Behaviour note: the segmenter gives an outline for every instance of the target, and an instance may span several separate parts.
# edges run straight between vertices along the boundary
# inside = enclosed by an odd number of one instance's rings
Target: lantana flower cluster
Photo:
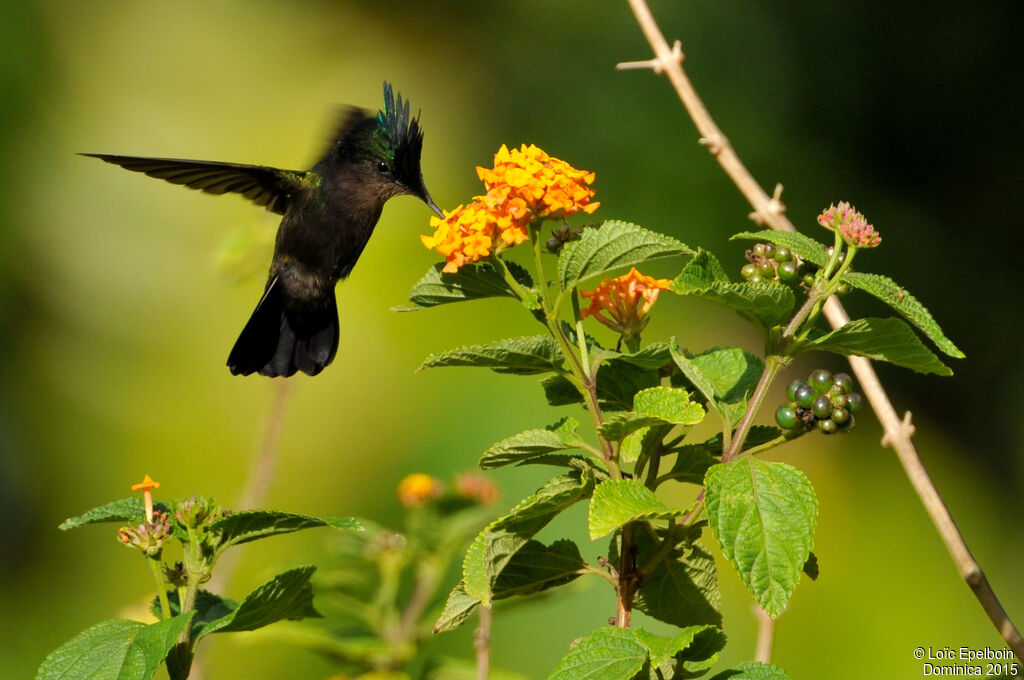
[[[818,216],[818,221],[820,225],[830,230],[837,231],[848,245],[861,248],[874,247],[881,243],[881,237],[867,221],[863,214],[859,213],[849,202],[842,202],[831,205]]]
[[[581,295],[590,301],[590,305],[581,311],[581,318],[594,317],[602,324],[624,336],[638,336],[649,322],[648,313],[658,297],[661,290],[667,289],[672,282],[667,279],[656,279],[642,274],[634,267],[627,274],[614,278],[607,277],[593,290],[581,291]]]
[[[429,225],[436,230],[432,236],[420,236],[423,244],[446,257],[444,272],[452,273],[465,264],[478,261],[503,248],[521,243],[529,238],[529,225],[536,220],[567,217],[581,211],[591,215],[600,205],[591,201],[595,193],[589,186],[595,179],[594,173],[576,169],[564,161],[552,157],[534,145],[509,150],[504,144],[495,156],[493,169],[477,167],[477,175],[485,183],[486,193],[446,214],[444,219],[432,217]]]

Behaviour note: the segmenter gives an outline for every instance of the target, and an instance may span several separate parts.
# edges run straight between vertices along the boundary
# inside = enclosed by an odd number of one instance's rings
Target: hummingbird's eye
[[[386,161],[381,160],[377,162],[377,170],[381,173],[385,173],[389,172],[389,166]]]

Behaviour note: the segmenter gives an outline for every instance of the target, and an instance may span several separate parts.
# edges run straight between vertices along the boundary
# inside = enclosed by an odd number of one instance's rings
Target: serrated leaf
[[[608,352],[603,362],[614,364],[624,364],[650,370],[657,370],[671,363],[671,358],[668,343],[656,342],[645,346],[636,352],[623,354]]]
[[[632,630],[612,627],[602,627],[577,642],[561,660],[553,672],[548,676],[548,680],[630,680],[636,676],[644,666],[648,659],[648,649],[636,640]]]
[[[219,536],[216,549],[219,554],[231,546],[263,538],[312,528],[329,527],[346,530],[361,530],[361,524],[353,518],[342,518],[338,517],[320,518],[288,512],[264,510],[254,510],[231,513],[214,522],[208,526],[208,531]]]
[[[626,222],[612,220],[604,222],[599,228],[585,228],[580,239],[566,244],[559,257],[558,264],[559,281],[563,291],[589,280],[607,274],[616,269],[638,265],[651,259],[694,254],[693,250],[678,240]]]
[[[200,589],[197,593],[194,604],[194,617],[191,623],[192,636],[196,636],[209,622],[219,619],[229,614],[238,607],[238,603],[228,598],[224,598],[205,590]],[[167,593],[171,614],[176,617],[180,612],[179,592],[175,589],[170,589]],[[161,604],[158,596],[154,596],[150,603],[150,611],[156,618],[161,616]]]
[[[964,354],[943,332],[927,308],[914,297],[891,279],[882,275],[856,272],[849,272],[841,279],[853,287],[871,294],[891,307],[928,337],[944,353],[955,358],[964,358]]]
[[[78,516],[69,518],[60,524],[58,528],[64,531],[94,523],[113,522],[122,522],[130,524],[137,524],[145,521],[146,517],[143,499],[137,495],[93,508]],[[157,506],[162,510],[166,510],[166,506],[161,504]]]
[[[691,645],[696,637],[704,631],[713,627],[704,625],[695,625],[687,627],[671,638],[652,634],[641,628],[634,629],[634,638],[647,648],[651,665],[655,667],[660,667],[664,664],[674,661],[676,655],[685,650]]]
[[[638,392],[634,397],[633,411],[641,415],[655,417],[663,420],[666,424],[685,425],[695,425],[703,420],[705,413],[703,407],[690,399],[689,391],[683,389],[663,386],[656,386]]]
[[[769,665],[758,662],[749,662],[715,675],[711,680],[790,680],[790,677],[781,669],[773,665]]]
[[[640,480],[626,479],[604,481],[596,486],[589,506],[588,519],[590,539],[597,539],[632,521],[662,519],[680,516],[686,512],[683,508],[670,509],[661,501]]]
[[[439,617],[435,622],[433,629],[434,634],[451,631],[461,626],[472,614],[480,604],[480,600],[466,593],[464,580],[460,580],[451,591]]]
[[[492,586],[505,567],[518,551],[541,529],[564,510],[592,493],[594,483],[591,475],[571,472],[551,480],[535,493],[519,502],[508,514],[494,521],[478,534],[466,552],[463,563],[463,576],[466,592],[486,604],[490,604],[492,597]]]
[[[678,678],[692,678],[701,675],[717,663],[719,652],[724,648],[726,641],[726,636],[720,629],[712,627],[707,627],[697,632],[692,643],[685,649],[676,655],[676,662],[673,677]]]
[[[491,469],[515,463],[520,463],[555,452],[580,448],[587,446],[576,433],[580,423],[573,418],[567,417],[555,424],[544,429],[531,429],[504,439],[494,444],[484,452],[479,461],[479,466],[484,469]]]
[[[613,359],[602,365],[597,375],[597,393],[599,405],[606,411],[629,411],[632,407],[634,395],[639,391],[660,385],[659,371],[641,369],[624,361]],[[548,403],[554,406],[582,403],[582,397],[577,389],[562,375],[544,377],[541,381]]]
[[[557,540],[549,546],[535,540],[527,541],[511,559],[499,575],[493,586],[492,598],[496,600],[528,595],[570,583],[580,576],[585,564],[576,545],[571,540]],[[447,632],[461,626],[480,604],[480,600],[466,593],[465,581],[460,581],[451,591],[444,608],[433,628],[434,633]]]
[[[288,619],[317,618],[322,615],[313,607],[313,593],[310,578],[315,570],[316,566],[306,566],[284,572],[252,591],[235,609],[225,616],[208,622],[201,630],[194,633],[194,637],[198,639],[212,633],[223,632],[248,631],[258,629],[278,621]]]
[[[677,278],[669,288],[678,294],[697,297],[729,307],[746,319],[763,329],[769,329],[784,322],[792,315],[795,305],[795,297],[792,289],[782,283],[753,283],[749,282],[727,283],[716,281],[703,288],[690,288],[688,281]]]
[[[153,676],[188,624],[194,614],[190,613],[148,625],[134,621],[119,619],[104,621],[84,631],[48,655],[37,672],[36,680],[147,680]]]
[[[825,245],[818,241],[799,232],[789,232],[769,230],[754,232],[742,232],[732,236],[730,240],[743,239],[749,239],[764,242],[769,242],[786,247],[801,258],[821,267],[826,265],[829,257]]]
[[[620,441],[632,434],[653,425],[661,425],[665,423],[661,418],[643,415],[632,412],[614,414],[598,427],[598,432],[605,441]]]
[[[763,361],[755,355],[738,348],[716,348],[688,357],[673,340],[671,348],[672,358],[684,375],[704,396],[723,421],[733,428],[740,420],[746,408],[746,400],[759,380],[763,371]]]
[[[555,372],[561,369],[564,359],[561,350],[555,340],[549,334],[523,337],[502,339],[488,344],[462,347],[428,357],[417,370],[429,368],[449,366],[471,366],[489,368],[496,372],[522,375]]]
[[[709,523],[725,555],[735,566],[741,579],[764,610],[774,619],[785,609],[799,579],[813,543],[813,534],[817,516],[817,500],[809,480],[797,468],[784,463],[764,462],[748,456],[709,468],[705,479],[706,499]]]
[[[941,362],[935,354],[928,349],[906,323],[896,318],[862,318],[853,320],[841,327],[804,344],[801,351],[820,350],[845,356],[852,355],[862,356],[873,360],[884,361],[922,373],[931,373],[944,376],[952,375],[951,369]]]
[[[510,597],[527,595],[570,583],[581,575],[580,570],[586,566],[576,544],[569,540],[563,539],[553,542],[549,547],[536,540],[530,540],[519,550],[502,571],[493,586],[493,595],[496,600]]]
[[[699,249],[693,257],[685,266],[673,284],[683,290],[696,290],[705,289],[717,282],[724,283],[729,283],[730,279],[723,266],[713,254],[703,249]]]
[[[431,268],[410,291],[409,298],[414,306],[396,308],[396,311],[408,311],[456,302],[493,297],[517,297],[504,278],[503,274],[490,263],[476,263],[463,265],[456,273],[446,273],[442,271],[444,265],[439,263]],[[513,262],[505,262],[514,278],[527,289],[533,287],[533,282],[528,272],[522,267]]]
[[[687,540],[675,546],[664,559],[655,564],[645,573],[643,582],[635,596],[634,607],[654,618],[680,627],[701,624],[721,625],[721,615],[719,611],[721,599],[718,587],[717,572],[713,557],[698,543]],[[646,530],[634,531],[634,544],[638,550],[638,561],[643,562],[657,549],[657,541],[664,540],[665,532],[659,529],[655,535]],[[610,560],[619,558],[616,553]]]

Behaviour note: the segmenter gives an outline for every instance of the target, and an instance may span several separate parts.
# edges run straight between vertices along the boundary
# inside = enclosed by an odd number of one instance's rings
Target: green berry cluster
[[[771,243],[758,243],[744,253],[749,263],[741,267],[741,275],[747,281],[753,283],[778,281],[786,284],[799,285],[809,288],[814,285],[819,266],[800,258],[787,248]],[[849,293],[849,286],[845,282],[840,285],[838,294]],[[846,251],[841,251],[838,260],[840,266],[845,259]],[[834,248],[828,247],[827,253],[830,257]]]
[[[863,401],[860,394],[852,391],[853,379],[846,373],[833,374],[823,369],[817,369],[810,374],[807,380],[794,380],[787,388],[788,403],[780,406],[776,412],[776,423],[785,430],[800,433],[816,428],[824,434],[833,434],[851,429],[855,421],[854,416],[860,409]]]

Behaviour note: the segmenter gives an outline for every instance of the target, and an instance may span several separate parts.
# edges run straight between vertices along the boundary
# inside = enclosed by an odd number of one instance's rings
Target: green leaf
[[[104,621],[86,630],[48,655],[37,672],[36,680],[146,680],[152,677],[187,626],[194,614],[190,613],[148,625],[134,621],[118,619]]]
[[[673,284],[685,290],[697,290],[709,288],[717,282],[724,283],[729,283],[730,279],[723,266],[713,254],[703,249],[698,249],[697,253],[686,265]]]
[[[763,361],[755,355],[738,348],[726,348],[714,349],[688,357],[673,339],[671,346],[671,357],[684,375],[704,396],[723,421],[734,427],[740,420],[746,408],[747,398],[760,379],[763,369]]]
[[[746,319],[764,330],[782,323],[792,315],[795,304],[795,297],[791,288],[781,283],[726,283],[716,280],[705,287],[691,288],[689,279],[681,279],[677,277],[669,289],[678,294],[697,297],[729,307]]]
[[[680,627],[701,624],[721,625],[721,615],[719,611],[721,599],[718,587],[717,572],[713,557],[698,543],[686,539],[673,547],[664,560],[658,562],[645,572],[643,583],[635,595],[634,606],[651,617]],[[664,540],[666,533],[662,529],[654,533],[648,530],[643,529],[634,532],[634,544],[638,550],[638,560],[642,563],[657,549],[659,541]]]
[[[661,501],[640,480],[628,479],[604,481],[596,486],[589,506],[588,521],[590,536],[592,540],[608,534],[629,522],[641,520],[667,519],[685,514],[684,508],[670,509]]]
[[[614,414],[598,427],[598,431],[601,437],[607,441],[620,441],[632,434],[651,426],[665,424],[661,418],[643,415],[632,412]]]
[[[672,677],[679,678],[691,678],[700,676],[717,663],[719,652],[724,648],[726,641],[726,636],[720,629],[712,627],[706,627],[696,633],[694,641],[684,650],[676,655],[676,666]]]
[[[549,547],[536,540],[531,540],[524,544],[508,563],[494,583],[493,596],[496,600],[516,596],[524,596],[570,583],[581,575],[580,570],[586,566],[576,544],[569,540],[563,539],[553,542]]]
[[[490,368],[496,372],[523,375],[554,372],[561,370],[564,360],[561,350],[554,339],[549,334],[515,338],[507,338],[483,345],[461,347],[450,351],[428,357],[418,370],[429,368],[448,366],[473,366]]]
[[[566,244],[559,257],[558,264],[559,280],[562,290],[568,290],[590,279],[607,274],[616,269],[638,265],[651,259],[694,254],[693,250],[678,240],[643,228],[634,224],[613,220],[604,222],[599,228],[588,228],[584,230],[580,239]]]
[[[534,494],[522,500],[506,515],[494,521],[478,534],[467,551],[463,563],[463,574],[466,592],[486,604],[490,604],[492,597],[492,586],[505,567],[518,551],[541,529],[564,510],[592,493],[594,484],[592,475],[584,475],[575,471],[552,479]]]
[[[660,669],[664,677],[672,677],[674,674],[672,669],[678,656],[692,645],[695,639],[706,631],[713,629],[712,626],[695,625],[687,627],[672,638],[655,635],[639,628],[633,630],[635,639],[647,648],[651,665]]]
[[[146,517],[143,499],[138,496],[134,496],[109,503],[92,509],[81,515],[67,519],[58,526],[63,531],[95,523],[110,522],[121,522],[131,524],[137,524],[145,521]],[[160,509],[164,510],[166,506],[160,505]]]
[[[466,592],[464,580],[460,580],[450,592],[445,605],[433,628],[433,633],[437,634],[454,630],[462,625],[472,614],[480,604],[480,600],[470,595]]]
[[[849,272],[841,279],[853,287],[866,292],[885,302],[928,337],[942,351],[949,356],[956,358],[964,358],[964,353],[947,338],[927,308],[895,282],[887,277],[876,274]]]
[[[321,616],[313,606],[313,593],[310,578],[315,570],[316,566],[306,566],[287,571],[278,575],[253,591],[229,614],[208,622],[201,630],[194,632],[195,640],[214,632],[230,632],[255,630],[281,620],[289,619],[316,618]]]
[[[631,680],[642,670],[648,659],[648,649],[636,639],[632,630],[612,627],[602,627],[577,642],[562,659],[547,680]]]
[[[730,240],[747,239],[763,242],[769,242],[786,247],[801,258],[821,267],[827,265],[828,257],[826,246],[820,242],[799,232],[788,232],[769,230],[754,232],[742,232],[732,236]]]
[[[658,418],[666,424],[685,425],[695,425],[701,422],[706,414],[701,404],[691,401],[689,391],[679,388],[657,386],[640,391],[634,395],[633,411],[640,415]]]
[[[711,680],[790,680],[790,677],[781,669],[773,665],[767,665],[760,662],[749,662],[715,675]]]
[[[822,350],[846,356],[856,355],[879,361],[884,361],[922,373],[931,373],[944,376],[952,375],[952,371],[939,360],[937,356],[926,347],[906,323],[896,318],[862,318],[853,320],[841,327],[804,344],[801,351]]]
[[[409,297],[414,306],[394,308],[398,311],[411,311],[443,304],[492,297],[517,297],[504,278],[503,273],[489,263],[476,263],[463,265],[456,273],[446,273],[442,271],[444,265],[440,263],[431,268],[414,286],[410,292]],[[533,282],[528,272],[522,267],[513,262],[506,262],[514,278],[527,289],[533,287]]]
[[[634,395],[642,390],[660,385],[659,371],[641,369],[625,360],[616,358],[608,361],[602,365],[597,375],[597,393],[599,404],[605,411],[628,411],[632,409]],[[556,406],[582,403],[582,397],[577,389],[564,376],[546,376],[541,382],[549,404]]]
[[[603,361],[612,364],[626,364],[648,370],[657,370],[672,363],[668,343],[656,342],[645,346],[634,353],[621,353],[607,352]]]
[[[494,444],[484,452],[479,461],[479,466],[484,469],[490,469],[516,463],[522,463],[555,452],[586,447],[586,443],[575,433],[580,424],[574,418],[568,417],[544,429],[531,429],[504,439]]]
[[[706,498],[709,523],[725,555],[735,566],[741,579],[764,610],[774,619],[783,611],[799,579],[812,546],[818,507],[813,488],[802,472],[790,465],[776,462],[764,462],[751,457],[743,457],[724,464],[717,464],[709,469],[705,478]]]
[[[361,530],[361,524],[353,518],[343,518],[337,517],[319,518],[293,513],[265,510],[255,510],[231,513],[209,525],[208,531],[215,535],[220,535],[215,552],[219,553],[231,546],[268,537],[312,528],[327,527],[349,530]]]

